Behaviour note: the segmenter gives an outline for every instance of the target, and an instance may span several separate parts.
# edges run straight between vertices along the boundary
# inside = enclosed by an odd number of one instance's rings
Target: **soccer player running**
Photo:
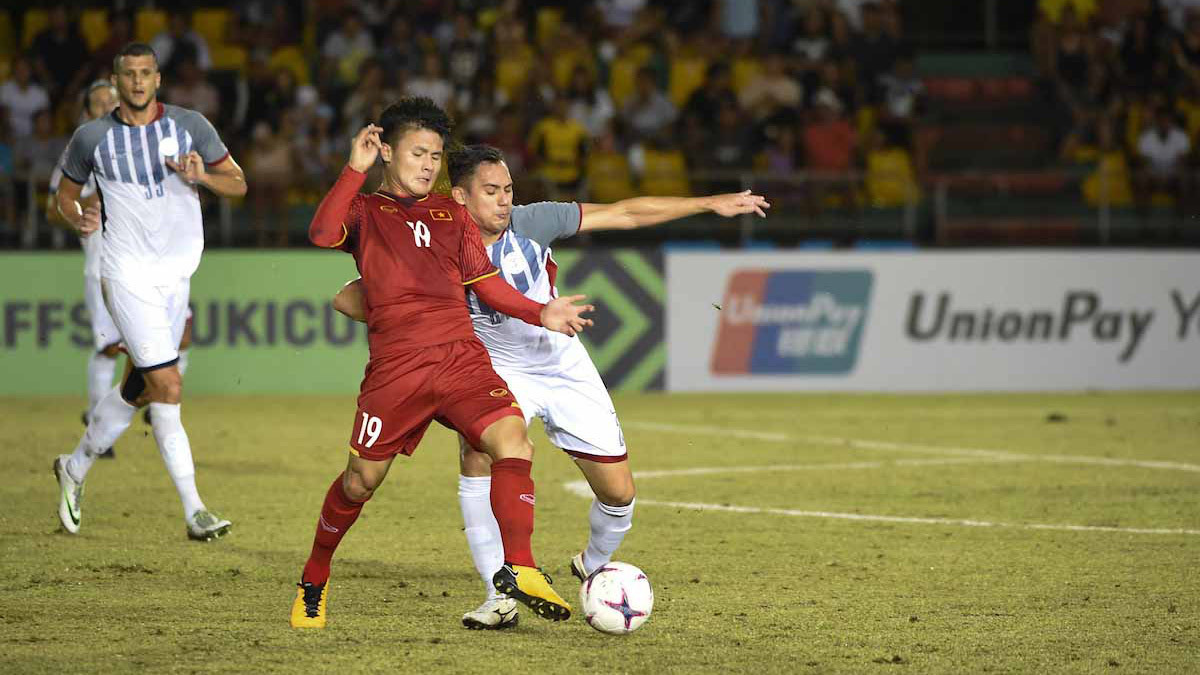
[[[112,388],[119,353],[120,335],[104,304],[100,280],[100,263],[102,248],[102,236],[84,236],[79,240],[84,253],[84,300],[90,318],[94,349],[90,354],[87,365],[87,379],[88,407],[83,416],[85,427],[92,411],[101,398]],[[85,95],[84,114],[88,121],[104,117],[115,109],[119,101],[116,88],[108,80],[97,80],[90,85]],[[61,182],[66,155],[65,150],[50,178],[50,214],[58,207],[56,193]],[[80,201],[84,206],[99,205],[94,176],[89,176],[81,190]],[[108,448],[99,456],[110,459],[115,456],[112,448]]]
[[[228,198],[246,194],[245,176],[208,120],[194,111],[161,103],[156,99],[161,80],[155,53],[146,43],[130,43],[114,57],[112,78],[121,104],[111,114],[88,122],[77,129],[67,148],[62,180],[56,195],[59,212],[82,237],[104,237],[100,274],[105,304],[133,363],[133,370],[95,404],[86,431],[72,454],[58,456],[53,465],[60,489],[59,517],[66,532],[79,532],[84,481],[97,456],[112,445],[128,427],[138,407],[149,402],[154,438],[181,499],[189,539],[206,541],[226,534],[232,524],[209,510],[199,496],[189,439],[181,421],[182,386],[177,349],[184,330],[191,276],[199,264],[204,242],[198,186]],[[94,176],[99,204],[80,205],[83,185]]]
[[[572,457],[596,495],[588,514],[590,533],[586,548],[569,562],[572,573],[581,580],[609,561],[631,527],[635,493],[623,437],[612,401],[583,344],[577,339],[507,319],[472,291],[468,299],[475,331],[487,349],[495,369],[516,397],[527,421],[536,416],[542,418],[549,440]],[[610,204],[540,203],[513,207],[513,180],[500,150],[476,144],[449,156],[449,170],[454,200],[464,205],[478,226],[490,258],[508,283],[534,301],[546,302],[555,296],[556,268],[549,245],[554,241],[584,231],[639,228],[705,212],[730,217],[745,214],[764,216],[770,203],[749,191],[695,198],[639,197]],[[460,437],[459,499],[471,555],[489,593],[483,604],[463,617],[464,625],[475,630],[514,627],[518,619],[516,603],[496,590],[488,574],[501,561],[500,534],[487,497],[490,489],[489,455],[474,450],[469,439]],[[363,279],[345,285],[335,298],[334,306],[352,318],[363,319]]]
[[[314,244],[351,253],[364,280],[365,309],[370,357],[361,386],[345,471],[332,482],[320,511],[312,552],[303,570],[291,614],[292,627],[324,628],[331,558],[340,541],[384,479],[396,455],[411,455],[433,419],[460,432],[493,461],[489,498],[504,551],[488,578],[500,591],[528,605],[537,615],[558,621],[570,617],[570,608],[537,567],[531,549],[534,514],[534,485],[530,475],[532,450],[521,409],[504,382],[493,370],[486,350],[475,336],[467,309],[465,286],[494,308],[529,324],[572,335],[592,322],[579,316],[592,307],[571,304],[584,296],[559,298],[543,304],[528,299],[499,278],[484,249],[479,232],[463,207],[445,195],[431,194],[452,123],[443,110],[427,97],[403,98],[354,137],[348,164],[315,213],[308,235]],[[384,162],[383,186],[372,195],[359,194],[366,172],[378,158]]]

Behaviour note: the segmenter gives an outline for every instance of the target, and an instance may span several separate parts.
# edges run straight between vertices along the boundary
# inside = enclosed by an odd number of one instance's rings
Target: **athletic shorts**
[[[100,278],[95,276],[85,275],[84,298],[86,308],[89,312],[94,348],[98,352],[121,342],[122,338],[104,302]]]
[[[523,416],[519,405],[506,384],[493,369],[487,351],[477,339],[469,339],[407,351],[369,361],[361,387],[356,415],[350,440],[351,452],[365,459],[379,461],[399,454],[412,455],[432,420],[460,432],[477,448],[484,429],[504,416]]]
[[[581,345],[582,357],[570,365],[553,371],[525,371],[497,367],[497,372],[506,382],[519,403],[527,422],[536,416],[542,420],[549,440],[556,446],[574,457],[599,462],[618,462],[627,459],[627,450],[617,415],[610,396],[594,364]]]
[[[132,289],[122,282],[114,279],[102,279],[105,302],[134,366],[143,371],[170,365],[178,360],[178,346],[183,334],[187,317],[190,280],[185,278],[169,286],[151,286]]]

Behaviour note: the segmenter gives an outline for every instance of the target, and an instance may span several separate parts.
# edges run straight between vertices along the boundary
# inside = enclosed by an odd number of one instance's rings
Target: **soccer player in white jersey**
[[[90,317],[94,348],[89,357],[87,368],[88,407],[84,414],[85,426],[98,400],[112,388],[119,352],[120,336],[112,319],[104,305],[100,285],[100,264],[102,237],[82,237],[80,241],[84,254],[84,301]],[[111,113],[118,103],[117,89],[107,80],[98,80],[89,86],[85,96],[84,114],[88,121],[103,117]],[[90,206],[99,202],[94,177],[89,176],[80,193],[80,203]],[[56,194],[62,177],[62,169],[66,156],[65,151],[50,178],[50,200],[56,205]],[[110,447],[100,457],[111,458],[115,455]]]
[[[181,422],[180,405],[182,388],[177,349],[185,326],[190,278],[199,264],[204,241],[198,185],[227,198],[246,194],[245,177],[208,120],[196,112],[156,101],[161,79],[154,50],[142,43],[131,43],[114,57],[113,78],[121,104],[110,115],[88,122],[77,129],[68,146],[57,198],[59,212],[82,237],[100,236],[104,239],[100,273],[104,300],[135,368],[96,404],[85,432],[72,454],[58,456],[53,465],[60,489],[59,517],[66,532],[79,532],[84,479],[99,453],[111,446],[130,424],[138,406],[149,403],[155,440],[182,502],[188,538],[207,541],[225,534],[232,524],[208,510],[198,494],[189,440]],[[94,177],[100,203],[83,207],[78,200],[89,177]]]
[[[511,320],[488,307],[472,292],[467,295],[476,333],[487,348],[495,370],[505,380],[528,420],[541,417],[550,441],[573,458],[596,495],[589,510],[590,533],[587,547],[570,561],[570,570],[580,580],[609,561],[631,527],[635,495],[624,438],[610,397],[588,353],[577,337],[569,337]],[[449,155],[449,171],[454,199],[465,206],[479,228],[493,263],[509,283],[535,301],[545,302],[555,296],[556,267],[549,244],[582,231],[640,228],[708,211],[727,217],[745,214],[764,216],[769,205],[763,197],[746,192],[695,198],[639,197],[610,204],[540,203],[513,207],[513,182],[502,153],[491,146],[474,145]],[[490,507],[490,458],[470,447],[460,436],[459,500],[471,555],[488,593],[483,605],[463,616],[464,625],[475,630],[514,627],[518,619],[516,602],[499,594],[491,584],[491,574],[504,560],[499,530]],[[350,282],[335,296],[334,307],[360,321],[364,315],[360,282]]]

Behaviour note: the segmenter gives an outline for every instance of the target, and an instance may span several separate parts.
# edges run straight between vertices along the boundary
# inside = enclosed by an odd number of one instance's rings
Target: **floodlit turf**
[[[79,399],[0,399],[0,644],[0,672],[218,671],[571,673],[661,672],[1196,672],[1200,665],[1200,393],[1017,396],[624,396],[617,399],[636,471],[656,472],[640,478],[635,527],[617,557],[646,569],[657,594],[654,614],[642,630],[629,637],[602,636],[577,619],[555,625],[524,613],[518,630],[496,634],[464,631],[458,619],[482,597],[466,548],[456,501],[456,447],[449,432],[433,428],[414,459],[400,461],[335,557],[329,600],[331,626],[322,633],[289,629],[288,613],[325,489],[344,464],[353,398],[195,397],[183,405],[204,498],[236,528],[228,539],[202,545],[186,541],[177,498],[146,427],[138,420],[117,446],[118,460],[99,462],[88,479],[82,531],[76,538],[58,532],[51,459],[75,446]],[[538,513],[534,552],[570,601],[578,597],[567,563],[585,542],[587,501],[569,489],[580,474],[536,432]]]

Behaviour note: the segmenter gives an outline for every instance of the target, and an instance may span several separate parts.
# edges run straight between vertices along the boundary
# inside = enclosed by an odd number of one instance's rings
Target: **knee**
[[[470,477],[480,477],[490,475],[491,459],[486,453],[476,450],[463,442],[461,452],[460,471],[462,475]]]
[[[120,353],[119,345],[115,343],[105,347],[99,351],[100,354],[111,359],[116,359]]]
[[[380,482],[362,473],[347,471],[343,476],[342,486],[346,497],[355,502],[366,502],[372,497],[375,490],[378,486]]]
[[[152,399],[159,402],[172,403],[176,403],[181,402],[183,386],[180,378],[174,378],[162,383],[156,390]]]
[[[610,506],[621,507],[630,505],[634,500],[636,496],[636,492],[631,479],[625,483],[613,486],[609,486],[602,490],[596,495],[598,500],[604,504]]]

